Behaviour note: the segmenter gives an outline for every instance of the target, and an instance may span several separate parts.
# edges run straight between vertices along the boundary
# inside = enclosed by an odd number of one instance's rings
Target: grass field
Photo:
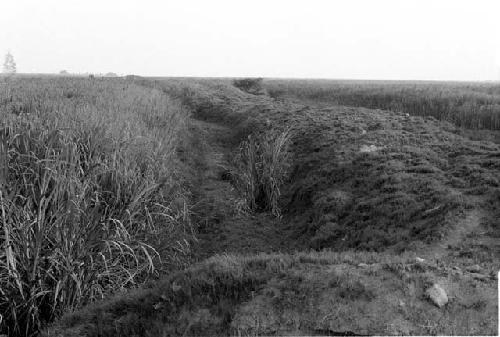
[[[157,90],[149,89],[125,81],[74,79],[11,78],[0,83],[2,192],[0,196],[2,215],[2,241],[4,248],[0,254],[0,292],[1,331],[13,335],[28,335],[61,314],[118,290],[134,286],[167,267],[185,265],[188,258],[192,229],[184,213],[184,206],[175,208],[172,202],[183,198],[186,193],[181,163],[176,154],[188,115],[180,103]]]
[[[432,116],[438,119],[452,122],[459,126],[471,129],[479,129],[500,130],[500,84],[492,82],[476,83],[468,82],[447,82],[362,81],[304,80],[266,80],[265,87],[273,97],[290,96],[313,101],[321,101],[348,106],[390,110],[421,116]]]
[[[330,81],[252,80],[165,78],[90,79],[80,78],[15,78],[0,78],[0,103],[2,146],[2,249],[0,257],[0,332],[15,336],[34,335],[42,329],[44,336],[171,336],[222,335],[435,334],[494,335],[497,331],[496,271],[500,268],[500,226],[500,146],[493,142],[474,139],[479,127],[496,132],[499,87],[491,84]],[[449,302],[445,308],[435,307],[424,294],[427,288],[437,282],[448,292]]]

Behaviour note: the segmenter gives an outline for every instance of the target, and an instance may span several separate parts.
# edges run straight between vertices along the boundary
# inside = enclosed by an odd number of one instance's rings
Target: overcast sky
[[[113,72],[124,74],[167,76],[251,76],[317,78],[393,79],[471,80],[500,80],[500,0],[305,0],[301,1],[287,0],[207,0],[203,1],[185,0],[171,1],[133,0],[3,0],[0,6],[0,54],[11,51],[18,65],[18,72],[32,72],[51,73],[65,69],[71,72]]]

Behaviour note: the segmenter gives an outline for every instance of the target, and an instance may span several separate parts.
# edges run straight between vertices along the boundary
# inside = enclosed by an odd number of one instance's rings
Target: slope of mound
[[[45,332],[45,336],[153,336],[268,335],[272,334],[289,335],[363,334],[464,335],[470,334],[491,335],[496,333],[496,306],[488,299],[496,297],[494,288],[488,286],[495,280],[487,278],[480,281],[474,279],[473,274],[458,275],[459,268],[452,269],[435,261],[417,261],[410,255],[394,257],[372,253],[301,253],[293,255],[216,256],[183,272],[178,273],[152,287],[96,304],[63,318],[58,325]],[[445,310],[436,307],[426,298],[425,290],[436,283],[447,291],[449,300]]]
[[[457,135],[457,131],[452,125],[429,118],[411,117],[386,111],[325,106],[309,108],[301,111],[303,124],[294,122],[297,136],[295,142],[296,166],[288,191],[288,207],[290,220],[303,230],[300,234],[311,237],[310,245],[317,248],[333,246],[337,249],[353,247],[378,250],[393,246],[404,249],[411,241],[422,241],[428,243],[441,239],[467,209],[492,200],[498,204],[498,196],[500,161],[500,147],[492,143],[471,141]],[[479,201],[471,196],[482,196]]]

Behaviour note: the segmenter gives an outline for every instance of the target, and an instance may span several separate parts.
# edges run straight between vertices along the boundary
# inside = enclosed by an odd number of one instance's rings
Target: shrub
[[[282,132],[270,131],[265,133],[249,135],[247,140],[243,141],[240,145],[235,162],[237,169],[236,187],[243,195],[250,210],[264,210],[269,211],[276,216],[280,216],[281,214],[279,205],[280,189],[288,173],[290,162],[288,148],[290,143],[291,133],[289,129]]]
[[[233,80],[233,85],[238,88],[248,93],[256,95],[260,95],[265,94],[265,91],[262,84],[263,80],[262,78],[245,78],[243,79]]]

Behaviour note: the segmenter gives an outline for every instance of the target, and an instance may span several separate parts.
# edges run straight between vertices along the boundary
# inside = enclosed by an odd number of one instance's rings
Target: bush
[[[243,78],[245,79],[234,80],[233,83],[234,86],[248,93],[256,95],[262,95],[266,93],[264,89],[262,84],[263,80],[262,78]]]
[[[281,214],[279,205],[280,189],[288,173],[289,169],[290,161],[288,149],[291,136],[290,129],[282,132],[270,131],[260,134],[255,134],[249,135],[247,140],[243,141],[240,145],[238,153],[236,157],[235,164],[237,168],[236,181],[236,187],[243,195],[250,210],[264,210],[269,211],[276,216],[280,216]]]

